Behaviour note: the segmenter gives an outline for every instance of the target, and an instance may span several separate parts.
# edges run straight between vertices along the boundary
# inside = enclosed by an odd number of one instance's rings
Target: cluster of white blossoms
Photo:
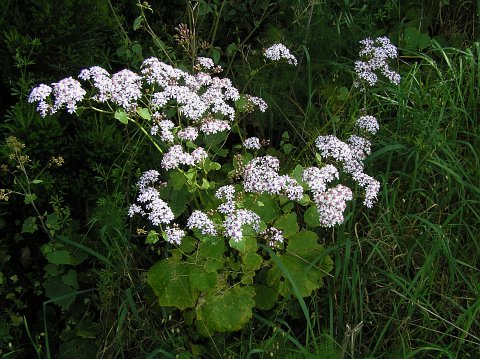
[[[215,196],[223,202],[218,206],[217,210],[226,216],[223,224],[225,237],[231,238],[236,242],[242,241],[243,235],[243,231],[242,227],[245,225],[250,225],[257,233],[259,230],[260,217],[254,212],[250,210],[239,208],[237,208],[235,200],[235,187],[232,185],[226,185],[219,188],[216,192]]]
[[[315,143],[321,155],[325,158],[332,158],[341,164],[344,171],[351,175],[352,179],[358,183],[365,191],[364,205],[370,208],[376,200],[378,192],[380,187],[380,183],[372,177],[367,175],[363,172],[364,168],[362,161],[370,152],[370,142],[362,137],[356,136],[351,136],[348,143],[343,142],[333,135],[320,136],[316,139]]]
[[[365,116],[361,116],[357,119],[356,124],[359,128],[371,134],[376,134],[379,129],[379,125],[377,120],[374,116],[368,115],[363,115]]]
[[[161,166],[166,170],[174,169],[179,167],[181,165],[193,166],[193,165],[201,163],[204,159],[208,157],[207,153],[202,147],[198,147],[191,153],[186,152],[181,145],[173,145],[164,155],[162,159]]]
[[[52,114],[64,107],[72,114],[85,99],[99,103],[108,103],[108,109],[124,111],[132,118],[144,119],[156,141],[162,141],[161,167],[165,171],[177,169],[181,166],[198,167],[208,156],[207,150],[195,144],[197,138],[230,130],[236,114],[235,102],[247,102],[241,111],[247,113],[256,108],[263,112],[268,106],[262,98],[240,94],[229,79],[213,76],[223,70],[212,59],[204,57],[197,58],[193,74],[164,63],[154,56],[142,62],[140,75],[127,69],[112,74],[97,65],[81,71],[78,78],[91,86],[89,97],[81,82],[71,77],[50,85],[40,84],[31,91],[28,102],[36,102],[38,111],[42,117]],[[206,213],[195,208],[188,218],[183,229],[174,222],[175,215],[167,203],[161,198],[159,188],[165,184],[160,181],[160,173],[154,169],[144,172],[138,182],[139,192],[135,203],[127,210],[130,217],[137,214],[147,218],[153,226],[160,227],[166,240],[178,246],[188,230],[198,230],[202,235],[213,236],[220,234],[238,243],[244,236],[244,226],[251,226],[258,236],[265,239],[270,246],[275,247],[284,242],[283,231],[270,226],[260,233],[260,218],[258,214],[244,207],[234,185],[225,185],[216,190],[215,197],[221,202],[216,209]],[[284,196],[293,201],[299,201],[306,198],[304,191],[308,189],[318,210],[321,226],[330,227],[343,222],[347,202],[353,199],[352,191],[343,184],[331,184],[340,179],[339,169],[330,163],[320,167],[308,167],[303,170],[302,179],[298,181],[290,175],[279,175],[280,163],[276,157],[267,155],[251,159],[240,171],[243,178],[242,183],[237,185],[241,192]],[[333,159],[364,191],[364,203],[368,208],[373,206],[380,188],[380,183],[372,177],[364,173],[363,161],[371,152],[371,142],[367,139],[353,134],[345,143],[333,135],[317,137],[315,144],[321,156],[326,159]],[[363,47],[360,53],[362,60],[354,63],[360,81],[372,86],[378,81],[377,71],[394,83],[399,84],[400,76],[389,68],[387,60],[397,58],[397,51],[387,38],[361,40]],[[274,61],[284,60],[293,65],[297,65],[297,60],[283,44],[276,44],[265,50],[265,57]],[[361,133],[374,134],[379,130],[379,124],[375,117],[366,115],[358,118],[356,124]],[[262,144],[257,136],[244,139],[243,146],[250,150],[259,150]],[[145,115],[146,107],[151,117]]]
[[[187,227],[190,229],[199,229],[203,235],[208,235],[213,236],[217,235],[217,231],[216,231],[214,222],[209,218],[207,214],[199,210],[194,210],[190,216],[187,222]]]
[[[258,157],[253,159],[245,166],[243,175],[244,179],[243,185],[246,192],[276,194],[274,195],[282,194],[286,196],[291,200],[298,200],[302,198],[303,194],[303,187],[293,178],[287,175],[278,175],[279,165],[279,160],[273,156],[267,155],[268,156]]]
[[[278,61],[282,59],[286,59],[289,64],[296,66],[297,64],[297,60],[294,55],[291,54],[289,49],[282,44],[278,43],[271,46],[265,50],[264,55],[266,58],[274,61]]]
[[[141,205],[134,204],[130,206],[128,214],[131,218],[134,214],[139,214],[147,218],[155,227],[163,224],[168,225],[173,221],[174,215],[167,203],[161,199],[159,191],[153,186],[159,181],[160,175],[158,171],[154,170],[149,170],[144,173],[138,181],[139,193],[137,197],[137,201]]]
[[[77,102],[81,102],[84,98],[86,91],[82,88],[80,83],[71,77],[63,79],[57,83],[53,83],[51,87],[45,84],[41,84],[33,89],[30,94],[28,100],[30,103],[34,102],[38,102],[37,107],[37,111],[44,117],[55,113],[65,105],[68,113],[75,113],[77,106]],[[53,99],[49,101],[46,100],[52,95]]]
[[[260,149],[261,147],[260,141],[259,138],[255,137],[251,137],[244,140],[243,145],[246,149]]]
[[[355,70],[358,76],[358,80],[354,82],[355,87],[359,87],[361,83],[365,83],[370,86],[374,86],[378,80],[378,76],[376,72],[378,71],[392,83],[398,85],[401,79],[399,74],[391,69],[389,68],[388,60],[397,58],[397,48],[391,43],[387,37],[380,37],[375,39],[367,38],[360,41],[362,48],[359,53],[359,55],[363,60],[355,61]]]
[[[314,198],[315,203],[316,202],[321,226],[330,227],[341,223],[344,221],[344,217],[343,213],[346,207],[346,202],[352,200],[352,191],[344,185],[339,184],[335,187],[331,188],[318,194]]]

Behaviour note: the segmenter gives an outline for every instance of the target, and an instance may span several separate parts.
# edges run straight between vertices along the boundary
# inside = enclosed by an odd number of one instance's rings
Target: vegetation
[[[213,0],[157,2],[69,0],[60,8],[54,0],[13,0],[0,3],[1,94],[0,99],[0,355],[5,358],[377,358],[475,358],[480,356],[480,121],[479,2],[417,1],[404,0],[330,1]],[[229,130],[183,142],[179,133],[196,121],[185,114],[185,103],[174,97],[161,108],[167,119],[176,122],[171,136],[187,152],[204,147],[210,156],[199,165],[170,167],[162,162],[171,146],[151,133],[163,133],[150,96],[157,85],[143,84],[140,106],[126,110],[112,97],[100,104],[91,98],[99,86],[84,86],[89,91],[73,113],[61,110],[43,117],[29,100],[38,83],[52,84],[98,65],[112,74],[128,69],[139,75],[151,56],[185,74],[199,74],[198,56],[212,59],[211,77],[229,78],[239,97],[224,100],[236,113]],[[362,169],[381,184],[372,208],[362,205],[367,189],[338,161],[333,161],[318,147],[318,137],[333,135],[343,140],[362,133],[356,121],[367,114],[377,117],[380,131],[371,136],[371,153],[362,160]],[[351,187],[354,199],[345,201],[344,219],[333,226],[326,225],[318,198],[302,171],[312,166],[324,168],[328,162],[340,168],[338,183]],[[398,49],[399,57],[389,64],[402,78],[398,84],[381,76],[375,86],[355,85],[361,39],[387,37]],[[245,190],[246,167],[264,155],[278,158],[281,167],[272,176],[288,174],[302,189],[302,197],[288,196],[285,182],[277,192]],[[138,196],[150,185],[170,207],[178,227],[156,224],[134,205],[143,205]],[[219,205],[232,202],[226,193],[215,196],[221,184],[235,186],[235,209],[257,214],[241,224],[243,240],[227,234],[229,212],[218,211]],[[265,49],[280,42],[289,48],[298,65],[265,58]],[[189,220],[194,209],[203,209],[219,232],[215,234]],[[262,138],[262,146],[245,147],[245,138]],[[283,241],[272,245],[273,227],[282,231]],[[173,228],[187,231],[178,245]],[[159,185],[145,175],[157,169]],[[261,101],[246,94],[262,97],[269,106],[263,113]]]

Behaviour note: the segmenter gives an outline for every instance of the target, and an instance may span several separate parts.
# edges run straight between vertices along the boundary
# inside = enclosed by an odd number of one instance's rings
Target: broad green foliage
[[[285,254],[278,255],[276,259],[272,261],[272,266],[267,275],[267,284],[271,287],[276,288],[281,295],[285,297],[293,296],[297,295],[297,290],[302,297],[306,297],[312,294],[312,291],[319,289],[323,284],[323,279],[327,273],[329,273],[333,267],[333,263],[330,257],[324,254],[324,248],[318,242],[318,237],[314,232],[308,231],[302,231],[290,237],[287,245]]]

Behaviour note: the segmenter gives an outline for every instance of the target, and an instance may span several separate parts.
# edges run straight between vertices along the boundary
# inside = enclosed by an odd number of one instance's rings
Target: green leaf
[[[190,253],[195,249],[197,241],[194,237],[189,236],[185,236],[181,241],[181,243],[179,247],[182,251],[186,253]]]
[[[228,332],[240,330],[252,319],[252,309],[255,304],[254,298],[255,291],[251,286],[245,287],[236,286],[222,293],[206,295],[202,304],[198,309],[197,314],[197,326],[204,326],[208,332]],[[199,328],[200,331],[204,332],[203,328]]]
[[[210,169],[213,170],[220,170],[221,168],[221,167],[220,163],[216,162],[212,162],[210,166]]]
[[[156,36],[154,36],[153,39],[154,44],[155,44],[158,48],[163,49],[165,48],[165,44],[164,43],[161,39]]]
[[[64,309],[68,309],[71,304],[75,298],[73,295],[66,298],[61,298],[63,297],[76,292],[76,290],[70,286],[64,283],[61,278],[57,277],[53,277],[45,280],[43,283],[45,289],[45,293],[48,298],[53,299],[59,299],[57,300],[53,301]]]
[[[240,95],[240,96],[235,102],[236,109],[241,113],[245,112],[249,103],[249,101],[245,95]]]
[[[305,223],[312,228],[320,226],[320,222],[319,215],[317,207],[315,205],[311,206],[305,211],[304,218]]]
[[[138,16],[135,20],[133,25],[133,29],[134,31],[138,30],[142,23],[143,19],[143,17],[142,16]]]
[[[212,51],[212,58],[215,64],[217,64],[219,62],[220,58],[220,50],[218,48],[214,48]]]
[[[196,264],[190,264],[190,272],[189,276],[192,288],[192,289],[200,291],[208,291],[214,289],[217,283],[218,274],[215,272],[205,272],[202,267]]]
[[[213,240],[203,241],[199,243],[198,255],[199,259],[204,260],[203,269],[206,272],[215,272],[223,267],[223,255],[225,251],[225,244],[223,239],[215,239]]]
[[[114,115],[115,119],[119,120],[120,122],[124,124],[128,124],[129,119],[128,114],[124,111],[119,109],[119,110],[116,111]]]
[[[299,227],[297,222],[297,218],[296,214],[291,212],[283,215],[279,217],[278,218],[273,225],[274,227],[283,231],[283,235],[286,239],[287,238],[295,234],[299,231]]]
[[[263,258],[256,253],[258,248],[256,239],[253,237],[244,237],[242,241],[244,242],[244,246],[245,248],[242,254],[242,266],[245,272],[248,271],[253,271],[258,270],[261,266],[263,262]]]
[[[406,47],[416,50],[421,50],[431,45],[431,40],[427,33],[422,33],[415,27],[406,27],[404,33],[404,39]]]
[[[73,264],[74,260],[69,251],[64,249],[60,249],[45,253],[45,255],[47,259],[50,263],[59,265],[62,264]]]
[[[323,284],[323,278],[333,269],[333,263],[330,257],[323,254],[324,250],[323,246],[317,243],[318,237],[314,232],[308,231],[303,231],[289,238],[286,253],[279,256],[280,264],[273,260],[273,268],[267,274],[267,284],[272,287],[278,287],[280,294],[286,297],[295,294],[287,272],[290,274],[292,280],[296,285],[301,296],[306,297],[311,295],[312,291],[319,289]]]
[[[158,242],[159,241],[159,237],[158,233],[154,230],[150,230],[146,237],[145,244],[154,244]]]
[[[78,289],[77,275],[77,271],[70,269],[67,273],[62,276],[62,282],[66,285],[75,289]]]
[[[282,146],[282,148],[283,152],[288,155],[288,153],[289,155],[294,147],[292,144],[288,143],[287,143]]]
[[[22,233],[34,233],[38,228],[37,224],[36,223],[36,217],[28,217],[28,218],[24,220],[22,227]]]
[[[202,184],[200,186],[201,189],[206,190],[210,188],[210,184],[208,180],[204,178],[202,180]]]
[[[189,265],[185,263],[181,263],[170,258],[155,262],[147,274],[147,281],[154,291],[158,299],[159,306],[172,306],[184,310],[184,309],[194,307],[198,297],[198,291],[192,288],[190,278],[189,280],[190,270]]]
[[[140,117],[149,121],[151,120],[151,116],[150,112],[148,108],[139,108],[138,110],[137,108],[137,113],[138,113]]]
[[[141,58],[143,57],[142,52],[142,48],[140,44],[138,43],[134,43],[131,48],[132,52],[136,54],[137,56]]]
[[[169,173],[170,181],[169,181],[172,185],[175,190],[179,190],[182,189],[186,182],[186,179],[184,175],[178,171],[173,171]]]
[[[232,56],[235,53],[236,49],[236,45],[235,43],[231,43],[227,46],[226,51],[226,52],[228,56]]]
[[[256,293],[255,297],[256,307],[262,310],[271,310],[277,301],[278,297],[278,291],[274,288],[260,285],[255,287],[255,291]]]
[[[271,195],[265,194],[261,194],[256,200],[254,196],[249,196],[245,198],[244,203],[245,207],[253,211],[260,216],[263,221],[267,223],[272,221],[277,218],[280,212],[280,209],[276,202],[273,199]]]
[[[38,184],[43,183],[43,180],[36,179],[31,182],[33,184]]]
[[[38,197],[34,194],[26,194],[24,199],[24,203],[27,204],[32,204],[37,198]]]
[[[61,227],[59,223],[59,219],[57,214],[56,213],[52,213],[48,215],[47,216],[46,221],[45,223],[47,228],[52,231],[59,230]]]

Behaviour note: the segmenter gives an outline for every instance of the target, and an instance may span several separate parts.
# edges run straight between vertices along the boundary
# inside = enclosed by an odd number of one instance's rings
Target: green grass
[[[478,232],[480,220],[480,129],[477,116],[479,95],[478,86],[480,44],[476,43],[472,48],[464,51],[434,47],[429,54],[412,54],[405,58],[403,68],[408,70],[399,90],[393,89],[377,92],[372,103],[386,118],[381,121],[383,128],[375,141],[378,150],[371,157],[371,171],[383,184],[377,207],[374,211],[363,211],[338,230],[335,240],[341,249],[335,253],[335,279],[328,282],[327,298],[330,312],[329,334],[342,344],[344,357],[379,357],[472,358],[480,356],[480,245]]]

